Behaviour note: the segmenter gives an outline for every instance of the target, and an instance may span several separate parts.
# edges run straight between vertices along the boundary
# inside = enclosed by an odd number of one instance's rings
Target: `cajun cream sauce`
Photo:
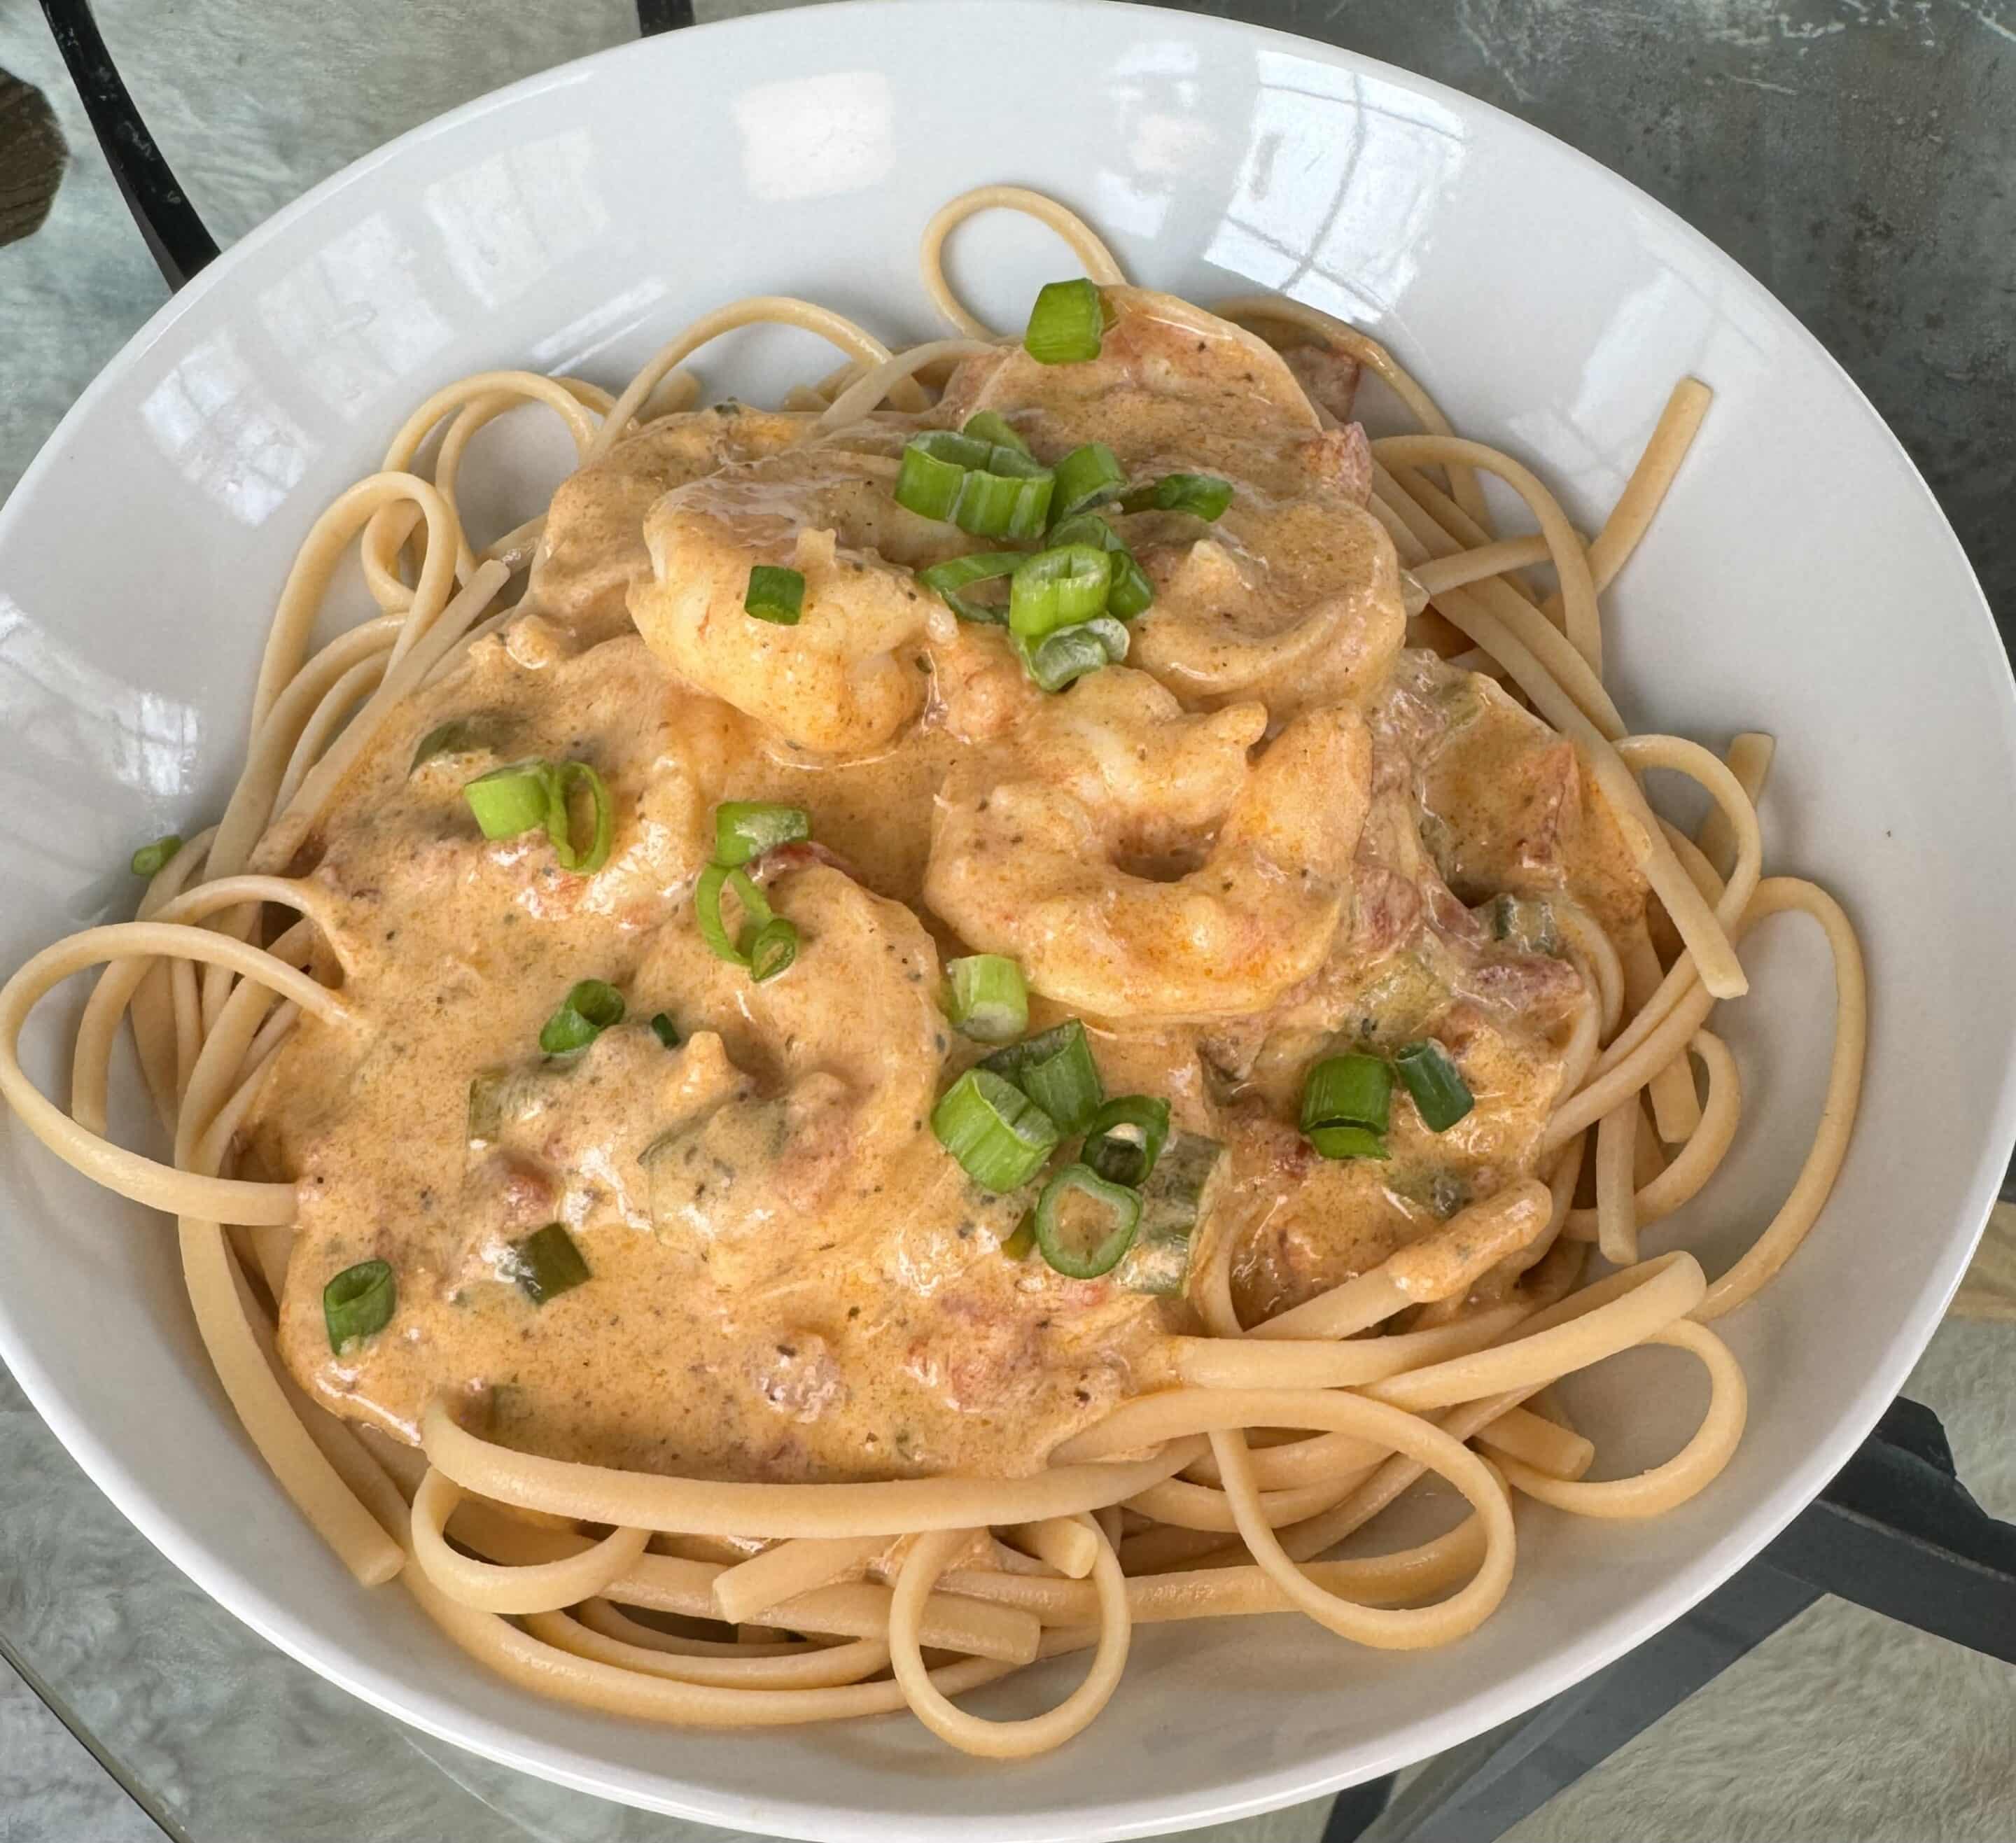
[[[787,1481],[1027,1470],[1125,1396],[1167,1381],[1166,1337],[1196,1323],[1186,1301],[1062,1276],[1001,1250],[1030,1201],[977,1189],[931,1132],[934,1101],[981,1053],[943,1016],[942,962],[976,950],[1015,956],[1032,987],[1031,1029],[1083,1017],[1109,1093],[1165,1096],[1179,1128],[1223,1143],[1229,1168],[1192,1254],[1229,1235],[1237,1301],[1250,1321],[1370,1268],[1455,1213],[1528,1175],[1585,990],[1550,927],[1549,903],[1571,896],[1618,937],[1643,923],[1643,891],[1571,748],[1487,680],[1408,648],[1395,557],[1365,506],[1370,463],[1335,363],[1291,355],[1168,297],[1121,288],[1099,359],[1046,369],[1013,347],[964,364],[934,412],[819,437],[812,418],[726,405],[652,423],[558,491],[521,611],[387,725],[297,859],[333,905],[332,975],[369,1026],[358,1046],[304,1020],[247,1129],[247,1157],[300,1186],[280,1339],[293,1373],[324,1405],[407,1438],[438,1391],[508,1444],[585,1461],[703,1476]],[[1028,681],[1002,628],[958,622],[915,571],[988,543],[902,509],[891,495],[903,441],[986,409],[1003,414],[1043,460],[1096,439],[1136,478],[1206,471],[1234,485],[1223,517],[1116,515],[1157,596],[1132,627],[1130,658],[1049,697]],[[1474,1112],[1438,1136],[1396,1098],[1387,1162],[1319,1159],[1296,1129],[1301,1082],[1320,1056],[1435,1036],[1476,1095]],[[800,930],[796,963],[760,985],[704,945],[693,902],[723,799],[786,801],[810,813],[814,844],[781,848],[755,867],[769,901]],[[542,831],[485,841],[461,793],[477,773],[530,756],[592,764],[614,797],[614,849],[594,875],[563,872]],[[322,1319],[326,1281],[374,1257],[395,1270],[398,1304],[386,1330],[334,1355]],[[591,1277],[539,1305],[513,1280],[511,1244],[554,1221],[572,1233]],[[582,978],[620,989],[627,1016],[571,1058],[541,1055],[540,1027]],[[767,562],[805,574],[803,619],[782,628],[743,614],[750,567]],[[412,765],[420,740],[452,722],[455,743]],[[1516,1254],[1478,1280],[1486,1292],[1515,1283]]]

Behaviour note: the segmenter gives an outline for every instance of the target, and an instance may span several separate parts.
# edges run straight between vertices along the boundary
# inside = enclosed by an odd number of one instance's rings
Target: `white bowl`
[[[1611,599],[1615,684],[1630,720],[1708,740],[1760,725],[1782,739],[1764,817],[1771,862],[1824,880],[1850,905],[1869,952],[1875,1013],[1860,1136],[1830,1208],[1781,1280],[1726,1324],[1754,1391],[1749,1434],[1728,1472],[1683,1512],[1644,1526],[1584,1523],[1524,1509],[1518,1580],[1502,1611],[1462,1645],[1418,1656],[1363,1652],[1287,1618],[1144,1632],[1121,1694],[1085,1737],[1045,1758],[1004,1769],[952,1755],[907,1719],[748,1736],[664,1731],[536,1701],[465,1661],[397,1591],[357,1589],[291,1510],[236,1429],[193,1334],[167,1224],[74,1178],[9,1122],[1,1132],[0,1352],[92,1478],[173,1561],[259,1632],[368,1701],[445,1739],[567,1784],[728,1827],[810,1838],[1089,1839],[1148,1834],[1280,1805],[1417,1759],[1510,1717],[1615,1658],[1711,1591],[1793,1516],[1847,1456],[1903,1380],[1960,1275],[2016,1126],[2016,988],[2006,934],[2016,901],[2016,711],[2002,649],[1958,545],[1893,438],[1821,348],[1738,267],[1634,189],[1545,136],[1466,97],[1341,52],[1203,17],[1045,0],[829,7],[675,34],[586,59],[463,108],[338,175],[244,241],[161,311],[82,397],[0,515],[0,963],[134,899],[123,862],[137,841],[214,816],[233,772],[268,609],[309,520],[435,384],[497,364],[580,370],[611,384],[689,315],[747,291],[804,293],[902,338],[934,332],[913,254],[928,214],[956,189],[1005,178],[1050,189],[1096,220],[1139,280],[1202,299],[1262,286],[1349,315],[1397,347],[1467,430],[1533,458],[1590,528],[1614,497],[1672,380],[1696,373],[1719,397],[1672,499]],[[1723,1014],[1744,1060],[1751,1103],[1737,1154],[1700,1206],[1655,1234],[1719,1269],[1754,1235],[1797,1167],[1817,1103],[1830,1010],[1823,953],[1805,923],[1777,923],[1748,950],[1758,992]],[[1676,1352],[1612,1363],[1582,1385],[1586,1415],[1632,1414],[1603,1464],[1643,1463],[1687,1425],[1699,1380]],[[1003,325],[1068,260],[1035,228],[995,217],[960,233],[954,268]],[[831,362],[798,334],[743,334],[701,360],[717,387],[761,394]],[[550,481],[556,456],[523,417],[483,442]],[[34,1020],[30,1067],[53,1086],[73,993]],[[508,463],[474,521],[507,521]]]

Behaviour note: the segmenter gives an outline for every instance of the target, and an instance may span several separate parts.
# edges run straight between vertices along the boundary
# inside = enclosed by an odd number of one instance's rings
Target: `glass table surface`
[[[2004,625],[2016,616],[2016,524],[2007,513],[2015,470],[2016,5],[1998,0],[1249,0],[1181,9],[1238,16],[1349,46],[1449,83],[1530,120],[1631,178],[1719,242],[1798,312],[1874,399],[1939,495]],[[533,1838],[561,1843],[646,1843],[727,1834],[604,1803],[486,1762],[400,1726],[293,1664],[197,1592],[98,1495],[0,1370],[0,1843],[123,1843],[168,1834],[203,1843]],[[1511,1834],[1519,1839],[1790,1834],[1773,1812],[1798,1793],[1798,1835],[2008,1834],[2007,1671],[1849,1608],[1822,1606]],[[321,178],[395,134],[481,92],[636,34],[629,0],[331,0],[310,8],[245,0],[101,0],[99,23],[141,110],[218,241],[228,243]],[[0,494],[82,387],[164,297],[164,286],[123,207],[38,10],[26,0],[0,0],[0,68],[48,93],[71,157],[49,222],[0,252]],[[1911,1385],[1947,1421],[1965,1478],[1996,1514],[2016,1514],[2015,1324],[1949,1322]],[[1757,1731],[1755,1773],[1685,1780],[1679,1766],[1732,1722]],[[1327,1808],[1319,1803],[1196,1834],[1260,1843],[1318,1838]],[[1820,1708],[1779,1701],[1806,1672],[1838,1749],[1809,1746]],[[790,0],[699,0],[701,20],[777,7]],[[1907,1759],[1944,1802],[1923,1804]]]

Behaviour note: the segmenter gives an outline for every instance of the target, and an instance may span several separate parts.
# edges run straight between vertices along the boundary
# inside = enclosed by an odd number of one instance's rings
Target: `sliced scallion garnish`
[[[485,838],[494,840],[511,837],[546,824],[553,801],[552,764],[536,758],[498,767],[465,784],[463,794]]]
[[[1376,1056],[1355,1053],[1319,1061],[1307,1076],[1301,1104],[1301,1125],[1305,1132],[1315,1128],[1348,1125],[1383,1134],[1388,1125],[1392,1075],[1388,1064]]]
[[[326,1283],[322,1298],[325,1322],[332,1352],[340,1354],[351,1341],[373,1335],[390,1322],[396,1306],[397,1286],[393,1269],[383,1259],[369,1259],[344,1269]]]
[[[152,879],[182,850],[182,841],[179,835],[171,833],[135,849],[128,862],[132,874]]]
[[[752,981],[760,984],[780,975],[796,960],[801,939],[795,925],[787,918],[774,916],[758,926],[748,938],[746,951]]]
[[[1086,278],[1049,283],[1040,289],[1024,333],[1024,349],[1039,363],[1048,365],[1087,362],[1100,355],[1106,322],[1106,306],[1098,286]]]
[[[969,418],[960,432],[964,435],[997,447],[1006,448],[1033,459],[1030,446],[1001,413],[984,409]]]
[[[1425,1125],[1438,1134],[1449,1130],[1471,1111],[1474,1104],[1473,1094],[1442,1046],[1433,1039],[1424,1039],[1405,1046],[1395,1054],[1394,1063]]]
[[[956,524],[959,528],[983,537],[1028,538],[1040,535],[1047,520],[1054,484],[1054,475],[1018,448],[986,441],[969,435],[940,429],[914,437],[904,448],[894,495],[898,504],[921,517]]]
[[[1106,550],[1112,560],[1112,574],[1105,611],[1121,621],[1131,621],[1154,602],[1154,586],[1136,560],[1105,517],[1094,513],[1081,513],[1052,527],[1047,542],[1053,546],[1086,542]]]
[[[1018,639],[1032,643],[1053,631],[1089,621],[1104,613],[1113,570],[1109,554],[1093,545],[1072,544],[1049,549],[1028,557],[1015,570],[1011,583],[1008,625]]]
[[[563,869],[590,875],[607,864],[613,842],[613,805],[609,789],[598,771],[585,762],[569,760],[556,764],[535,758],[503,765],[464,784],[463,796],[484,836],[492,841],[511,837],[543,826]],[[591,803],[590,836],[585,846],[574,844],[571,812],[572,795],[585,791]]]
[[[760,889],[745,869],[716,862],[703,871],[695,886],[696,920],[706,946],[719,959],[747,969],[759,984],[780,975],[794,962],[801,941],[797,930],[789,920],[776,916]],[[722,894],[732,889],[741,904],[744,918],[739,935],[731,933],[722,911]]]
[[[1035,1176],[1061,1139],[1057,1123],[1015,1084],[983,1066],[967,1071],[936,1104],[931,1118],[934,1134],[974,1182],[995,1193],[1012,1191]]]
[[[979,553],[950,560],[918,571],[918,581],[945,600],[959,619],[977,624],[1001,625],[1008,617],[1006,605],[984,603],[962,592],[970,585],[1010,576],[1028,559],[1025,552]]]
[[[1056,485],[1053,498],[1052,516],[1053,522],[1060,522],[1119,496],[1126,476],[1111,448],[1103,443],[1093,441],[1072,450],[1055,463]]]
[[[983,1060],[980,1068],[1008,1080],[1025,1093],[1067,1135],[1083,1131],[1104,1100],[1103,1086],[1082,1022],[1074,1018],[1040,1034],[992,1053]]]
[[[1046,692],[1058,693],[1085,675],[1125,658],[1129,650],[1129,632],[1121,623],[1107,615],[1053,632],[1024,650],[1024,665],[1031,680]]]
[[[760,564],[751,567],[745,593],[744,611],[751,617],[776,625],[794,627],[801,619],[806,584],[802,573],[793,568]]]
[[[1138,1190],[1106,1180],[1082,1163],[1062,1167],[1048,1179],[1034,1213],[1035,1240],[1046,1261],[1056,1272],[1077,1280],[1094,1279],[1109,1272],[1118,1264],[1133,1242],[1141,1217],[1142,1200]]]
[[[1170,1109],[1168,1101],[1157,1097],[1133,1094],[1105,1102],[1088,1125],[1080,1159],[1099,1176],[1110,1182],[1138,1187],[1145,1182],[1155,1168],[1170,1132]]]
[[[661,1044],[668,1049],[678,1049],[681,1041],[676,1026],[668,1013],[661,1011],[653,1015],[649,1020],[649,1027]]]
[[[947,1015],[955,1028],[970,1038],[991,1043],[1004,1043],[1019,1037],[1028,1028],[1028,996],[1025,981],[1017,963],[1007,956],[988,954],[955,959],[947,963]]]
[[[567,1055],[589,1046],[603,1031],[621,1021],[626,1007],[620,992],[605,981],[591,979],[580,981],[571,988],[562,1004],[542,1026],[538,1039],[540,1049],[548,1055]]]
[[[982,537],[1021,538],[1035,537],[1043,530],[1053,491],[1053,477],[1049,470],[1009,448],[992,448],[988,469],[968,472],[952,520],[963,530]]]
[[[747,967],[749,958],[729,930],[721,911],[723,890],[732,889],[743,905],[747,929],[757,930],[772,918],[773,912],[746,870],[715,863],[702,872],[696,884],[695,898],[697,923],[704,943],[717,958]]]
[[[733,868],[745,864],[775,846],[810,838],[810,818],[804,809],[775,803],[725,801],[715,808],[716,863]]]
[[[919,516],[942,522],[950,522],[968,471],[985,469],[994,445],[948,430],[933,430],[920,434],[905,445],[894,495],[898,503]]]
[[[1332,1160],[1363,1158],[1384,1161],[1388,1157],[1383,1135],[1366,1128],[1345,1124],[1305,1128],[1305,1136],[1321,1157]]]
[[[1215,476],[1181,473],[1166,475],[1126,493],[1121,499],[1122,509],[1131,513],[1153,509],[1185,513],[1206,520],[1215,520],[1228,508],[1234,495],[1231,483]]]
[[[512,1245],[508,1274],[535,1305],[542,1305],[556,1296],[581,1286],[591,1278],[591,1271],[574,1240],[563,1225],[556,1220]]]
[[[569,760],[555,765],[547,826],[549,840],[561,867],[571,872],[590,875],[607,862],[613,841],[613,805],[607,785],[597,771],[584,761]],[[572,795],[578,790],[585,792],[592,805],[589,844],[578,847],[574,842],[571,808]]]

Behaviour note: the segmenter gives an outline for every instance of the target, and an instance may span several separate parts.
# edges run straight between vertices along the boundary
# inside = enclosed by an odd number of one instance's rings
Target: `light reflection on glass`
[[[877,72],[834,73],[754,86],[737,95],[733,109],[740,140],[743,180],[754,199],[771,202],[832,196],[865,189],[885,179],[895,165],[894,105],[887,80]]]
[[[1205,252],[1206,258],[1258,284],[1355,322],[1377,322],[1399,297],[1417,272],[1416,246],[1425,232],[1435,197],[1456,182],[1467,149],[1462,121],[1439,104],[1357,74],[1288,54],[1262,51],[1256,60],[1260,81],[1235,195]]]
[[[416,254],[383,213],[376,213],[335,237],[258,297],[258,315],[279,353],[308,387],[345,419],[354,419],[390,386],[418,371],[452,337],[448,323],[426,295],[416,272]]]
[[[15,740],[15,752],[33,757],[42,768],[34,805],[49,808],[49,791],[70,783],[110,779],[153,797],[181,797],[192,781],[201,738],[201,719],[196,707],[153,688],[130,684],[56,639],[9,596],[0,592],[0,722]]]
[[[507,149],[424,189],[423,207],[441,234],[441,253],[466,290],[485,306],[495,308],[521,295],[589,247],[607,229],[611,219],[595,178],[592,135],[584,128]]]
[[[254,526],[264,523],[301,479],[320,447],[269,394],[239,351],[234,336],[226,330],[199,344],[154,388],[141,403],[141,417],[157,444],[178,473],[242,524]]]

